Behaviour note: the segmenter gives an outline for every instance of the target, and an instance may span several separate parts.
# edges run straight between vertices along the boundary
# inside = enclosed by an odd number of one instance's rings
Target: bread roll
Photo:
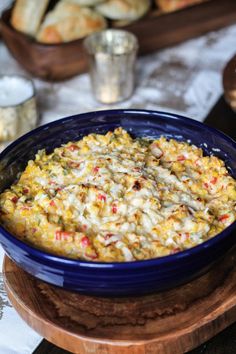
[[[81,7],[74,3],[65,0],[59,2],[53,11],[49,12],[46,16],[41,26],[37,35],[37,40],[44,43],[55,43],[66,42],[81,38],[93,32],[98,31],[103,29],[107,27],[106,21],[103,16],[90,9],[85,7]]]
[[[99,13],[108,18],[114,20],[136,20],[144,15],[149,9],[151,5],[151,1],[149,0],[109,0],[105,2],[96,6],[95,8]]]
[[[37,33],[40,23],[48,5],[49,0],[42,0],[38,1],[30,0],[16,0],[13,10],[11,19],[11,23],[14,28],[22,32],[33,36]]]
[[[94,6],[107,0],[69,0],[69,1],[77,4],[81,6]]]
[[[171,12],[197,3],[205,1],[206,0],[155,0],[158,7],[164,12]]]

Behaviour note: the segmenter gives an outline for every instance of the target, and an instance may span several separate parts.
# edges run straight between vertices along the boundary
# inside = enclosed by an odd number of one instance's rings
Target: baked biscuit
[[[54,9],[54,10],[48,13],[45,18],[41,26],[37,35],[37,40],[44,43],[58,43],[71,41],[77,39],[84,37],[89,34],[106,28],[106,21],[103,16],[88,8],[80,6],[74,3],[67,1],[60,1]]]
[[[17,0],[15,4],[12,12],[11,23],[14,28],[24,33],[34,36],[39,28],[40,23],[48,5],[49,0],[32,1],[33,0]]]
[[[206,0],[155,0],[158,7],[164,12],[170,12],[175,11],[182,8],[190,6],[197,3],[205,1]]]
[[[69,0],[69,1],[77,4],[81,6],[94,6],[107,0]]]
[[[98,12],[104,16],[110,19],[115,20],[136,20],[144,15],[149,9],[151,5],[151,4],[150,0],[109,0],[104,3],[100,4],[95,7]]]

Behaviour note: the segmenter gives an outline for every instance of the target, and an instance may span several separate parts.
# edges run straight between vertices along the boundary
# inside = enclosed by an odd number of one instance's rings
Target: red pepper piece
[[[118,209],[117,210],[117,206],[115,205],[113,205],[112,208],[112,213],[116,214]]]
[[[55,200],[51,200],[50,202],[50,206],[55,207],[56,205],[54,201]]]
[[[88,258],[93,259],[93,260],[98,258],[98,256],[96,252],[94,250],[94,253],[88,253],[90,254],[86,253],[85,252],[85,256]]]
[[[174,254],[181,251],[182,250],[178,247],[177,247],[172,250],[172,254]]]
[[[182,161],[186,160],[186,159],[184,155],[181,155],[177,157],[177,161]]]
[[[72,232],[60,231],[56,231],[55,236],[56,240],[66,240],[74,234]]]
[[[213,177],[210,181],[211,184],[216,184],[217,180],[217,177]]]
[[[98,197],[99,200],[106,202],[106,196],[101,194],[99,194]]]
[[[18,197],[14,196],[15,197],[11,198],[11,201],[16,204],[18,200]]]
[[[223,214],[225,215],[221,215],[219,218],[219,221],[223,221],[229,218],[229,215],[227,214]]]
[[[56,240],[61,240],[62,238],[62,234],[61,233],[63,232],[59,231],[56,231],[55,236]]]
[[[93,169],[93,171],[95,174],[98,173],[99,169],[98,165],[97,167],[96,165]]]
[[[81,243],[83,247],[87,247],[91,245],[90,239],[86,236],[83,236],[81,240]]]

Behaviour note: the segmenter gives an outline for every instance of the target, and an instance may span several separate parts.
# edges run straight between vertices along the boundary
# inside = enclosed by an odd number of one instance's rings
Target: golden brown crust
[[[44,43],[59,43],[63,42],[63,39],[61,35],[56,27],[52,25],[53,26],[50,26],[46,27],[41,35],[44,40]]]
[[[159,8],[164,12],[170,12],[175,11],[182,8],[190,6],[194,4],[199,3],[204,1],[206,0],[155,0],[156,3]]]
[[[84,7],[80,7],[79,5],[65,1],[60,1],[54,10],[47,14],[44,21],[41,26],[37,35],[37,40],[44,43],[56,43],[65,42],[81,38],[93,32],[101,30],[106,27],[106,21],[102,16],[98,14],[94,11],[88,8]]]

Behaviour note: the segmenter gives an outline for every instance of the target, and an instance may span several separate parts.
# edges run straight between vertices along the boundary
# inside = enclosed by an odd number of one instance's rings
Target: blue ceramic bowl
[[[49,283],[68,289],[91,295],[110,296],[116,296],[139,295],[171,288],[194,279],[208,270],[236,243],[236,239],[233,234],[236,227],[236,222],[213,238],[195,247],[176,254],[150,260],[120,263],[107,263],[73,260],[53,255],[37,249],[19,240],[0,226],[0,240],[3,247],[10,258],[26,271],[38,278]],[[196,121],[176,115],[161,112],[132,110],[111,110],[83,114],[65,118],[38,128],[16,140],[0,154],[0,191],[9,186],[16,178],[18,172],[24,169],[29,159],[34,158],[35,153],[40,149],[45,148],[49,152],[58,146],[69,141],[79,139],[92,132],[104,133],[121,125],[134,136],[143,136],[158,137],[162,135],[180,140],[189,140],[198,146],[202,147],[206,154],[214,153],[225,161],[232,175],[236,178],[236,143],[228,137],[218,131]]]

